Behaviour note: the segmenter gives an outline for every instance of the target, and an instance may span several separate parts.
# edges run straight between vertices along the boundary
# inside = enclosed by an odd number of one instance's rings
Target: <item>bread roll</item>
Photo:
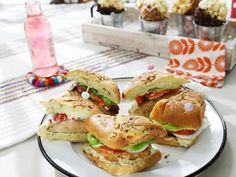
[[[73,80],[77,82],[82,83],[89,87],[89,88],[93,88],[97,90],[99,95],[100,95],[104,96],[108,98],[113,102],[117,104],[120,102],[120,94],[117,83],[115,82],[111,79],[100,73],[89,70],[86,70],[81,69],[77,70],[74,70],[69,72],[66,76],[69,79]]]
[[[120,115],[112,116],[100,114],[91,117],[85,121],[87,129],[95,136],[105,145],[113,149],[121,149],[127,146],[134,145],[144,142],[157,137],[162,137],[166,135],[166,131],[161,127],[150,119],[140,116],[130,116]]]
[[[137,77],[136,77],[129,81],[122,95],[125,99],[131,100],[135,99],[136,96],[141,96],[154,91],[159,91],[169,89],[175,89],[179,88],[184,84],[190,82],[182,77],[176,76],[175,76],[171,74],[163,73],[155,71],[150,71],[152,72],[147,72]]]
[[[142,171],[154,165],[161,159],[161,155],[160,151],[152,149],[150,155],[144,158],[140,158],[133,160],[129,160],[120,158],[118,162],[113,162],[106,159],[99,153],[88,144],[86,144],[82,146],[83,153],[84,152],[87,156],[88,158],[94,162],[99,167],[105,170],[111,174],[114,175],[125,175],[137,172]]]
[[[153,108],[153,109],[150,115],[150,118],[162,124],[169,123],[180,127],[184,127],[196,129],[200,127],[201,127],[203,118],[204,118],[205,108],[205,103],[203,95],[195,91],[191,90],[185,90],[177,95],[158,101]],[[186,110],[186,104],[190,104],[192,106],[191,110]]]
[[[67,95],[65,95],[61,97],[56,99],[52,99],[45,101],[41,101],[41,104],[45,107],[48,114],[63,113],[64,113],[69,116],[81,118],[79,119],[85,119],[91,116],[92,115],[102,113],[96,104],[95,104],[88,100],[84,99],[79,95],[75,96]]]
[[[62,141],[77,142],[87,142],[87,133],[69,133],[51,132],[46,129],[46,127],[43,127],[39,129],[37,134],[42,138],[50,140],[58,140]]]

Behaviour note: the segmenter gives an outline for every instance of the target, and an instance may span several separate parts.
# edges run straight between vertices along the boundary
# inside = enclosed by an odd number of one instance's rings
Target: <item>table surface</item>
[[[236,112],[236,69],[234,68],[229,74],[228,72],[223,88],[219,89],[211,88],[206,88],[202,90],[207,97],[212,100],[218,111],[222,114],[227,126],[228,135],[225,147],[222,153],[215,163],[207,169],[199,176],[204,177],[212,176],[217,177],[236,177],[236,122],[235,118]],[[96,46],[83,43],[81,38],[80,25],[81,22],[89,21],[89,13],[86,5],[61,6],[44,6],[43,8],[45,13],[49,18],[56,13],[58,13],[58,18],[51,23],[52,27],[56,32],[56,40],[62,39],[60,42],[55,43],[55,48],[57,56],[58,62],[61,63],[67,62],[69,59],[78,58],[78,55],[85,56],[105,49],[104,47]],[[21,177],[26,177],[61,176],[43,157],[38,147],[36,136],[34,136],[26,140],[13,146],[0,150],[0,163],[1,171],[0,176]],[[18,16],[18,12],[24,14],[24,5],[13,7],[5,5],[0,7],[0,33],[1,38],[0,45],[10,45],[10,43],[19,40],[24,39],[23,23],[25,16]],[[0,82],[10,78],[16,77],[24,74],[31,69],[31,65],[28,52],[27,50],[22,52],[16,51],[12,55],[6,56],[0,49]],[[142,72],[143,68],[143,65],[151,62],[156,64],[160,70],[163,70],[167,60],[151,57],[146,59],[138,61],[133,65],[132,71],[137,71]],[[68,15],[70,8],[77,8],[78,12]],[[79,16],[78,14],[84,18],[80,18],[79,22],[74,19],[73,15]],[[14,72],[8,69],[10,64],[14,64]],[[71,26],[64,26],[63,21],[70,22]],[[7,13],[15,19],[12,21],[7,18]],[[73,35],[68,36],[67,30],[73,31]],[[63,9],[64,13],[60,13],[56,8]],[[122,67],[131,67],[127,64]],[[73,45],[68,46],[68,42]],[[108,69],[107,74],[111,73]],[[21,45],[27,45],[25,43]]]

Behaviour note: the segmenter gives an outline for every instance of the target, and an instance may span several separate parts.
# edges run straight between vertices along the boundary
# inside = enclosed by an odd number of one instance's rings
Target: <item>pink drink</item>
[[[30,50],[32,63],[33,73],[37,75],[42,77],[46,77],[50,76],[54,74],[58,71],[58,67],[55,55],[51,29],[50,25],[47,19],[42,13],[41,8],[39,2],[35,1],[29,1],[25,4],[26,6],[27,18],[24,25],[25,32],[28,43],[29,49]]]

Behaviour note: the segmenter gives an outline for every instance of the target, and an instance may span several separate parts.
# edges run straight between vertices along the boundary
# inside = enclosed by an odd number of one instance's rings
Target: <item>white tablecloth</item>
[[[66,63],[71,62],[76,59],[98,54],[99,52],[109,50],[108,48],[86,44],[82,43],[80,25],[81,23],[89,20],[89,14],[88,5],[65,5],[53,6],[43,5],[42,9],[49,18],[53,31],[55,46],[57,57],[59,63]],[[11,6],[0,6],[0,57],[0,84],[4,81],[22,76],[31,69],[31,64],[24,36],[23,25],[25,10],[23,5]],[[235,162],[236,156],[236,122],[235,118],[236,112],[236,68],[228,74],[223,89],[206,88],[201,90],[213,101],[219,111],[225,119],[228,130],[228,139],[225,148],[218,160],[201,175],[203,177],[211,176],[220,177],[232,177],[236,176]],[[18,144],[0,151],[0,165],[1,169],[0,176],[23,177],[29,177],[56,176],[54,169],[48,164],[39,151],[37,144],[36,137],[33,137]],[[37,101],[46,97],[55,95],[66,87],[66,85],[58,88],[54,91],[41,92],[39,98],[35,99],[33,97],[25,97],[16,104],[12,105],[11,110],[1,110],[1,114],[8,115],[7,119],[14,119],[11,116],[15,110],[24,110],[27,105],[25,103],[30,102],[38,108],[34,113],[37,117],[34,121],[30,119],[32,116],[23,111],[18,115],[18,119],[29,119],[29,122],[33,122],[34,126],[38,124],[44,112],[40,109]],[[108,70],[106,73],[114,77],[121,77],[123,73],[119,72],[121,67],[126,68],[130,75],[135,75],[146,70],[144,66],[150,63],[155,63],[158,70],[164,70],[167,60],[161,59],[154,57],[149,57],[144,59],[134,61],[132,64],[128,63]],[[34,134],[32,129],[32,135]]]

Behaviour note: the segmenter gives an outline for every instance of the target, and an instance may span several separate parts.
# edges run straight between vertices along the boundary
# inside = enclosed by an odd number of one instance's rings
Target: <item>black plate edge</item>
[[[37,140],[38,142],[39,148],[42,154],[49,163],[50,164],[56,169],[66,175],[70,177],[80,177],[78,176],[77,176],[71,173],[66,170],[65,170],[54,162],[48,155],[45,150],[42,144],[41,137],[39,136],[37,136]],[[42,124],[43,123],[45,118],[46,118],[46,115],[45,114],[41,122],[40,123],[41,126]]]
[[[212,101],[208,99],[206,99],[211,105],[219,116],[223,127],[223,138],[222,143],[218,151],[215,155],[208,163],[198,170],[193,173],[186,176],[184,177],[193,177],[199,175],[205,170],[211,166],[219,157],[223,149],[224,149],[227,137],[227,128],[224,120],[223,117],[216,108]]]
[[[223,117],[216,108],[212,101],[208,99],[206,99],[214,109],[219,116],[223,127],[223,138],[222,143],[218,151],[212,159],[205,165],[204,166],[193,173],[190,174],[184,177],[194,177],[200,174],[205,170],[211,166],[219,157],[223,149],[224,149],[227,137],[227,128],[224,120]],[[65,170],[54,162],[48,155],[43,147],[42,142],[40,137],[39,136],[37,137],[39,148],[42,154],[51,165],[56,169],[66,175],[70,177],[80,177],[71,173],[66,170]],[[40,126],[43,122],[46,116],[47,115],[45,115],[42,120],[40,124]]]

